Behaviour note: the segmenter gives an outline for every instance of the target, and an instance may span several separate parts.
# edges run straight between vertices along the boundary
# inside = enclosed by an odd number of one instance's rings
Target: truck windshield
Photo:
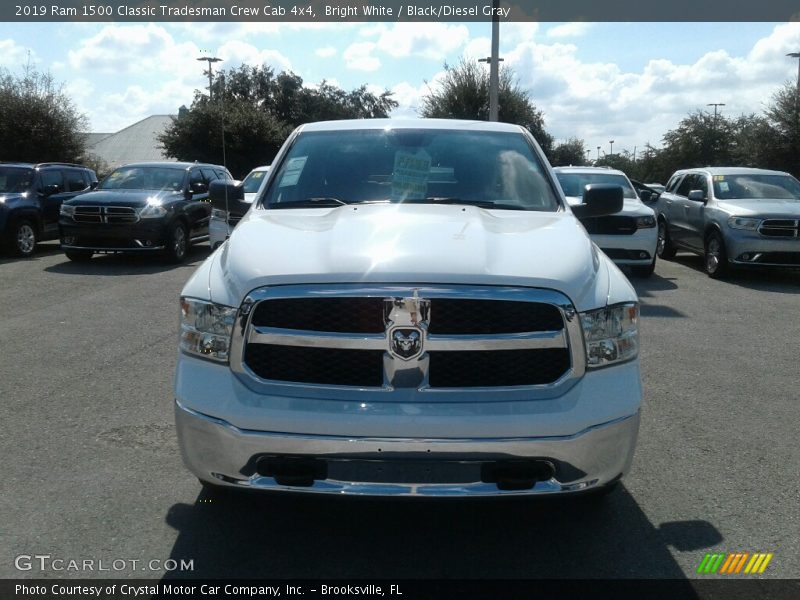
[[[785,175],[732,174],[734,175],[713,175],[714,196],[719,200],[742,199],[777,199],[792,200],[800,202],[800,183],[793,177]]]
[[[29,190],[33,181],[34,172],[32,169],[11,167],[0,167],[0,193],[23,193]]]
[[[186,171],[180,168],[160,167],[122,167],[114,171],[102,181],[98,188],[104,190],[160,190],[179,191],[183,189],[183,184]]]
[[[321,207],[370,202],[471,204],[487,208],[517,210],[556,211],[560,204],[541,163],[522,133],[464,130],[382,129],[300,133],[273,180],[263,202],[269,208]]]

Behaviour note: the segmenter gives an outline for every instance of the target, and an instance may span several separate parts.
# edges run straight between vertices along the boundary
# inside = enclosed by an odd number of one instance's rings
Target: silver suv
[[[768,170],[738,167],[707,167],[677,171],[670,179],[665,190],[658,199],[656,207],[658,222],[658,257],[671,260],[679,249],[692,251],[704,257],[704,269],[711,278],[722,278],[733,265],[754,265],[774,267],[800,267],[800,182],[788,173]]]

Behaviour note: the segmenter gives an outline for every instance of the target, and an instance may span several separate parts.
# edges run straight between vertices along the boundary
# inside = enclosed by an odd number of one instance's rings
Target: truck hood
[[[166,202],[182,198],[184,193],[164,190],[97,190],[81,194],[65,202],[66,204],[77,205],[116,205],[141,207],[148,203],[148,199],[158,199]]]
[[[717,200],[717,207],[722,210],[732,215],[741,216],[768,217],[777,217],[800,218],[800,201],[792,199],[739,199],[737,200]]]
[[[301,283],[411,283],[519,285],[559,290],[571,298],[578,308],[604,306],[608,300],[610,270],[618,271],[592,243],[576,219],[568,212],[491,211],[470,206],[448,205],[361,205],[319,209],[252,210],[239,224],[228,241],[208,261],[218,263],[207,268],[208,297],[222,304],[237,306],[249,291],[260,286]],[[628,283],[622,295],[636,299]]]

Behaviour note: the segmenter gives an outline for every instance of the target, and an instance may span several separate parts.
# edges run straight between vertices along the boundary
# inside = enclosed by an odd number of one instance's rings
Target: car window
[[[596,172],[598,173],[583,173],[557,172],[556,175],[566,196],[582,197],[585,186],[592,184],[602,184],[617,185],[623,188],[623,195],[625,198],[634,199],[638,197],[634,188],[626,177],[620,174]]]
[[[41,180],[43,189],[53,185],[57,186],[57,190],[59,193],[65,190],[64,180],[62,172],[59,170],[54,170],[45,170],[41,171]]]
[[[691,183],[691,190],[699,190],[703,192],[705,198],[708,198],[708,185],[706,176],[702,174],[695,174]]]
[[[204,178],[207,182],[215,181],[218,177],[215,171],[209,168],[202,168],[201,171]]]
[[[268,173],[267,171],[251,171],[244,180],[242,184],[245,193],[256,193],[265,179]]]
[[[678,186],[675,192],[678,195],[682,196],[687,197],[689,193],[693,188],[691,187],[693,179],[692,174],[686,175]]]
[[[673,175],[668,182],[664,190],[667,192],[673,193],[679,182],[681,175]]]
[[[88,177],[83,171],[77,170],[66,170],[67,187],[67,191],[72,192],[82,191],[86,190],[89,186],[87,182]]]
[[[446,202],[529,210],[554,211],[559,207],[558,197],[546,175],[546,171],[523,134],[514,132],[495,132],[470,130],[394,129],[359,130],[303,133],[297,138],[270,184],[263,203],[273,206],[294,202],[304,203],[318,199],[347,203],[370,202]]]
[[[22,193],[28,191],[33,183],[34,173],[33,169],[12,167],[4,167],[0,166],[0,193]]]

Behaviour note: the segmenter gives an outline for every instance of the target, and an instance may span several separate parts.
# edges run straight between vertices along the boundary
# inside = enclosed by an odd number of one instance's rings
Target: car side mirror
[[[243,202],[244,194],[244,190],[241,182],[229,180],[216,180],[211,182],[209,189],[209,196],[213,208],[220,210],[227,210],[235,208],[233,205]]]
[[[56,194],[60,192],[60,187],[56,184],[51,184],[44,187],[42,191],[42,195],[46,197]]]
[[[623,209],[623,191],[622,186],[606,184],[591,184],[584,187],[583,200],[582,204],[571,206],[573,214],[578,218],[603,216],[613,214],[619,212]]]
[[[192,194],[202,194],[208,192],[208,185],[204,182],[193,182],[190,187]]]
[[[655,195],[652,191],[646,190],[640,190],[639,192],[639,196],[642,202],[648,203],[654,200],[654,195]]]
[[[688,195],[688,199],[694,201],[706,203],[706,198],[705,193],[701,190],[691,190]]]
[[[90,183],[89,189],[92,190],[96,189],[99,184],[99,181],[94,181]]]

